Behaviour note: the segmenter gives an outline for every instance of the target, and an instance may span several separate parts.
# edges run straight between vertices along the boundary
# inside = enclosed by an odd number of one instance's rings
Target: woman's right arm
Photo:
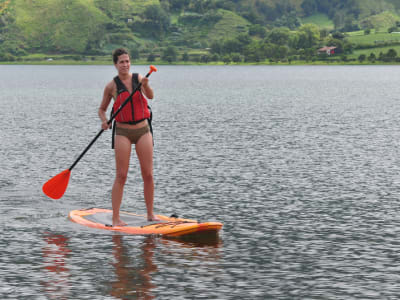
[[[112,92],[113,90],[113,82],[109,82],[111,83],[107,84],[104,90],[103,97],[102,101],[98,110],[98,115],[102,122],[102,126],[101,124],[102,129],[106,130],[110,128],[111,124],[107,124],[108,120],[106,115],[107,109],[113,96]]]

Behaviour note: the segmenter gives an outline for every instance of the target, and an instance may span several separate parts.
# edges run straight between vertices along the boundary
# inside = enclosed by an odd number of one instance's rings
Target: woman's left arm
[[[154,93],[152,88],[150,87],[149,82],[149,78],[145,77],[144,77],[139,74],[139,82],[143,83],[142,84],[141,90],[144,95],[149,99],[153,99],[154,97]]]

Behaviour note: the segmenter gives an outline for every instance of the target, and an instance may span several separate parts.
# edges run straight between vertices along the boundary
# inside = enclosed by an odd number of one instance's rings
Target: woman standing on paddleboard
[[[150,87],[148,78],[135,73],[130,73],[130,58],[128,52],[124,49],[120,48],[113,51],[113,61],[118,73],[118,75],[105,86],[103,97],[98,113],[102,123],[102,128],[105,130],[109,128],[106,112],[112,98],[114,99],[113,109],[115,113],[124,101],[134,90],[136,86],[140,83],[142,84],[141,89],[132,96],[132,101],[123,107],[119,114],[115,118],[115,143],[114,143],[116,167],[116,175],[112,190],[113,226],[122,226],[127,225],[120,218],[120,208],[122,200],[124,187],[127,177],[131,153],[132,144],[135,144],[136,153],[139,160],[144,186],[144,195],[147,211],[147,217],[149,221],[158,220],[153,211],[154,193],[153,164],[153,139],[150,127],[149,121],[151,113],[149,110],[145,96],[149,99],[153,99],[154,95],[152,88]]]

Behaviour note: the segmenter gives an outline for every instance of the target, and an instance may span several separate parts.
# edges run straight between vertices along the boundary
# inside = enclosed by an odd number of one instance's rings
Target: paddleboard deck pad
[[[152,234],[173,237],[183,237],[192,234],[216,235],[223,225],[224,224],[217,222],[199,222],[195,220],[186,219],[156,215],[161,221],[147,221],[147,216],[126,212],[120,212],[121,220],[128,224],[125,226],[112,226],[112,210],[97,208],[89,208],[91,209],[74,210],[69,213],[69,219],[76,223],[86,226],[99,229],[116,231],[127,234],[148,235]]]

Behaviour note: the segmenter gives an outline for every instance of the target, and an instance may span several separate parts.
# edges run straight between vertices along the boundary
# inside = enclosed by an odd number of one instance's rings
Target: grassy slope
[[[303,24],[307,24],[309,23],[317,25],[320,28],[324,29],[333,30],[334,28],[334,24],[332,20],[326,15],[321,13],[317,13],[309,17],[302,18],[301,20]]]
[[[171,19],[171,23],[180,28],[178,33],[173,33],[170,38],[180,42],[178,43],[187,45],[189,48],[178,46],[180,53],[187,52],[194,55],[208,54],[208,50],[204,50],[215,40],[233,39],[241,33],[246,32],[251,23],[240,16],[230,11],[219,9],[217,13],[222,17],[216,22],[217,23],[200,21],[192,24],[182,23],[179,22],[179,15],[173,15]]]
[[[351,58],[357,58],[362,54],[366,54],[364,55],[368,56],[372,53],[373,53],[378,57],[380,52],[385,53],[389,52],[388,51],[388,50],[393,49],[397,52],[398,55],[400,55],[400,45],[395,45],[391,46],[379,47],[368,49],[362,49],[356,50],[350,55],[348,56]]]
[[[94,36],[98,27],[102,25],[108,18],[98,9],[93,4],[93,0],[77,0],[66,3],[62,0],[40,0],[32,1],[16,0],[15,5],[15,12],[16,24],[21,30],[25,37],[30,43],[39,47],[46,45],[53,48],[55,50],[60,49],[72,51],[84,51],[88,40]],[[80,22],[83,18],[87,21],[84,23]]]
[[[249,27],[251,23],[240,16],[230,11],[224,10],[219,10],[222,14],[222,19],[218,21],[208,34],[208,38],[211,40],[221,40],[221,38],[228,38],[226,39],[232,38],[243,32],[247,32],[248,25]]]
[[[130,17],[134,15],[139,17],[143,13],[147,6],[152,5],[158,5],[160,4],[159,0],[95,0],[94,5],[99,8],[105,8],[108,14],[118,19],[121,18],[126,18]]]
[[[380,52],[385,53],[390,49],[395,49],[398,54],[400,54],[400,45],[396,44],[400,42],[400,33],[371,32],[373,33],[366,35],[361,31],[357,31],[359,32],[354,32],[348,33],[346,39],[352,43],[356,45],[372,45],[376,47],[365,49],[358,49],[353,52],[349,57],[354,58],[358,58],[359,55],[364,54],[368,56],[373,52],[377,57]],[[395,43],[394,45],[384,46],[383,47],[382,43]]]
[[[358,32],[361,33],[357,35],[353,33],[353,34],[348,36],[347,38],[351,43],[356,44],[378,44],[381,42],[400,42],[400,34],[396,33],[372,33],[368,35],[364,35],[362,32]]]
[[[142,14],[148,5],[159,5],[161,1],[157,0],[125,0],[125,2],[131,6],[135,14]],[[108,0],[111,1],[115,1],[113,0]]]
[[[102,34],[99,29],[109,22],[113,20],[122,24],[126,24],[128,18],[136,17],[142,15],[148,5],[160,4],[159,0],[72,0],[67,2],[63,0],[15,0],[15,14],[16,24],[23,34],[26,40],[32,45],[39,48],[45,45],[52,51],[80,52],[84,50],[90,39],[102,39],[106,41],[106,47],[113,49],[114,45],[107,43],[108,37],[112,33]],[[87,22],[82,22],[83,18]]]
[[[400,17],[395,13],[390,11],[384,11],[384,12],[374,15],[368,17],[363,19],[364,22],[367,21],[374,26],[373,27],[379,30],[386,30],[390,27],[395,26],[396,22],[396,21],[400,21]]]

